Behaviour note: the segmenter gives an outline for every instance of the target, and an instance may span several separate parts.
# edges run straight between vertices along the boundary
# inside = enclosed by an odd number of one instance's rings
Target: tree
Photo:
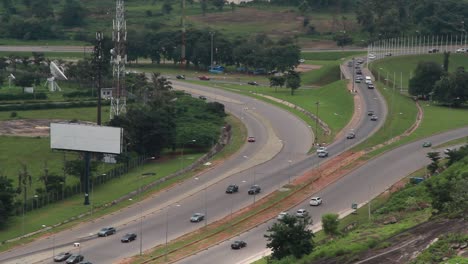
[[[433,162],[427,166],[428,170],[433,174],[438,171],[439,167],[440,169],[439,162],[440,158],[441,160],[440,153],[438,152],[429,152],[428,154],[427,152],[427,157]]]
[[[84,159],[79,159],[75,160],[70,160],[65,162],[65,166],[64,170],[66,174],[71,175],[77,177],[79,177],[81,185],[83,190],[85,189],[84,187],[85,181],[84,183],[85,171],[85,164]],[[96,161],[91,161],[90,164],[90,174],[92,174],[97,171],[98,166],[98,162]]]
[[[291,95],[294,95],[294,91],[300,87],[301,83],[301,79],[299,73],[295,71],[291,70],[287,72],[286,79],[286,87],[291,89]]]
[[[270,83],[270,87],[275,87],[275,93],[277,90],[278,85],[281,89],[283,87],[286,81],[285,77],[283,76],[271,76],[270,78],[269,76]]]
[[[0,221],[0,228],[2,228],[5,224],[8,218],[12,213],[14,206],[13,207],[15,194],[17,193],[13,187],[13,181],[5,176],[0,174],[0,216],[1,214]]]
[[[312,231],[308,229],[308,225],[312,222],[309,216],[302,218],[298,218],[294,216],[286,215],[283,219],[275,223],[267,229],[268,234],[263,235],[268,240],[267,247],[272,250],[272,258],[279,260],[291,255],[297,258],[299,258],[306,254],[311,253],[314,247],[314,243],[312,239],[314,235]]]
[[[353,39],[345,32],[340,32],[334,36],[334,40],[336,41],[337,46],[342,47],[342,48],[347,45],[349,45],[353,43]]]
[[[222,10],[225,4],[225,0],[211,0],[213,5],[220,11]]]
[[[200,4],[203,16],[205,16],[207,8],[207,0],[200,0]]]
[[[338,214],[329,213],[322,216],[322,223],[324,232],[328,235],[337,235],[338,233],[338,227],[339,223],[338,218]]]
[[[15,81],[16,85],[17,85],[24,88],[25,87],[29,87],[34,83],[35,77],[33,74],[29,73],[27,73],[17,76]]]
[[[173,8],[171,2],[172,1],[168,1],[166,0],[163,5],[162,8],[162,12],[165,14],[170,14],[172,12]]]
[[[465,144],[465,145],[456,150],[452,150],[447,153],[448,158],[447,167],[448,167],[457,162],[461,160],[465,157],[468,156],[468,144]]]
[[[458,107],[468,100],[468,74],[463,67],[459,67],[455,73],[449,73],[451,74],[444,73],[441,79],[435,83],[434,88],[433,95],[433,99],[438,102],[449,106]]]
[[[60,13],[60,19],[62,23],[65,27],[73,27],[80,26],[84,24],[84,20],[87,14],[87,12],[79,2],[75,0],[67,0],[64,5],[63,9]]]
[[[423,96],[428,97],[432,91],[435,84],[441,78],[443,71],[441,66],[438,63],[430,61],[432,62],[419,62],[415,71],[414,78],[410,79],[409,86],[409,93],[414,96]]]

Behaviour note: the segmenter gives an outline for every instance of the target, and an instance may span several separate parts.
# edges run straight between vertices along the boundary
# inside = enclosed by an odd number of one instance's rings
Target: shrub
[[[17,116],[17,112],[11,112],[10,114],[10,118],[16,118]]]

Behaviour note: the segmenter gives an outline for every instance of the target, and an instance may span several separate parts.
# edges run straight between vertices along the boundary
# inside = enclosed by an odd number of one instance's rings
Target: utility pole
[[[318,136],[318,130],[319,114],[319,104],[320,104],[318,100],[316,103],[316,121],[315,136],[315,140],[316,144],[319,144],[318,139],[319,139]]]
[[[210,69],[213,69],[213,37],[215,33],[213,32],[209,32],[209,33],[211,37],[211,60]]]

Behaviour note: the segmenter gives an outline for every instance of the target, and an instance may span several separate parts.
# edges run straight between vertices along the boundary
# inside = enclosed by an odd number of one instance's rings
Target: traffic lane
[[[140,208],[136,206],[128,206],[123,214],[122,210],[109,216],[102,217],[97,221],[86,223],[57,234],[55,238],[63,243],[73,243],[81,239],[80,237],[86,236],[90,233],[95,233],[101,228],[105,226],[114,226],[118,223],[123,223],[130,222],[139,214]],[[265,143],[265,139],[259,138],[258,143],[246,145],[237,155],[227,160],[222,164],[209,171],[204,179],[211,178],[222,173],[226,168],[233,167],[246,162],[244,156],[248,155],[253,156],[261,147]],[[158,204],[173,200],[177,194],[183,193],[190,189],[193,189],[193,182],[189,186],[182,184],[174,186],[171,190],[160,193],[148,201],[143,203],[143,211],[147,211],[153,208],[155,203]],[[49,243],[38,240],[22,247],[16,249],[10,252],[0,254],[0,260],[10,259],[13,256],[24,255],[43,250],[52,249]],[[265,130],[264,126],[256,120],[254,116],[243,110],[241,110],[243,120],[251,134],[264,134]],[[225,104],[229,110],[236,111],[238,105],[229,104]],[[191,155],[185,155],[186,158]]]
[[[377,196],[393,184],[399,180],[430,162],[426,155],[432,149],[424,149],[420,146],[425,140],[429,140],[436,144],[440,144],[451,140],[465,136],[468,132],[468,128],[463,128],[434,136],[408,144],[386,153],[372,160],[312,196],[321,196],[323,200],[323,205],[316,207],[311,207],[308,203],[310,199],[307,199],[299,205],[289,210],[292,215],[297,209],[302,208],[307,210],[315,223],[320,222],[322,214],[329,213],[339,213],[350,209],[352,203],[362,204]],[[239,237],[246,241],[249,245],[243,256],[235,254],[228,259],[222,258],[228,254],[230,250],[227,246],[227,241],[195,255],[183,260],[178,263],[216,263],[217,260],[222,259],[224,264],[239,263],[260,252],[266,251],[266,242],[262,243],[258,241],[266,232],[267,228],[277,221],[273,219],[248,232],[241,234]],[[256,241],[255,243],[249,243],[249,241]]]

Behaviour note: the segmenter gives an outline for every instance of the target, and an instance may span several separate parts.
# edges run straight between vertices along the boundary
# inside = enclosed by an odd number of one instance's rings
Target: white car
[[[277,216],[277,220],[281,220],[284,219],[285,215],[286,216],[290,214],[287,212],[282,212]]]
[[[376,59],[376,55],[371,53],[371,54],[368,55],[368,59],[372,59],[370,60],[375,59]]]
[[[318,206],[322,204],[322,199],[319,197],[312,197],[310,200],[309,204],[312,206]]]
[[[299,59],[300,64],[301,63],[304,63],[305,61],[305,59]]]
[[[467,48],[460,48],[456,50],[456,53],[466,53],[467,52]]]
[[[303,218],[307,216],[308,216],[308,212],[304,209],[298,209],[296,213],[296,217]]]
[[[325,147],[319,147],[316,152],[318,153],[323,152],[327,152],[327,148]]]

